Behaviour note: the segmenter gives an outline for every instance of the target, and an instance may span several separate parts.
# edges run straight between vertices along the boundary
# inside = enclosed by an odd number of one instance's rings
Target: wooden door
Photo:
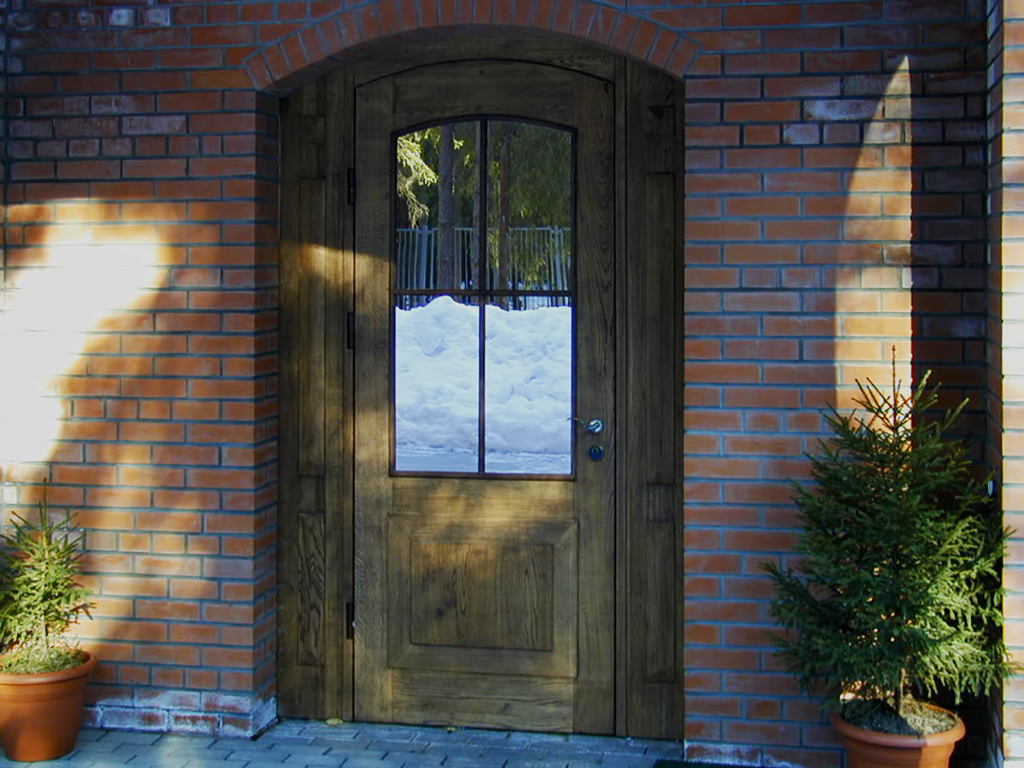
[[[615,501],[616,456],[614,298],[614,100],[610,83],[583,74],[536,63],[481,61],[433,65],[382,78],[356,88],[355,195],[355,502],[354,716],[364,720],[610,734],[615,731]],[[575,273],[570,299],[573,315],[572,414],[585,422],[600,418],[605,428],[595,435],[582,423],[573,428],[571,463],[563,472],[491,473],[481,458],[477,471],[404,471],[395,465],[393,341],[397,295],[394,254],[396,137],[418,127],[469,119],[542,122],[571,136],[574,159],[573,258]],[[483,295],[461,299],[474,307],[500,299]]]
[[[616,413],[608,412],[606,473],[615,465],[614,516],[609,482],[597,517],[577,519],[554,494],[562,480],[529,482],[551,496],[530,500],[531,509],[515,513],[523,543],[538,518],[571,519],[569,537],[575,537],[576,577],[569,585],[608,583],[607,563],[615,559],[615,622],[600,618],[607,604],[574,615],[576,676],[514,675],[489,679],[504,698],[498,717],[493,698],[468,689],[482,713],[464,721],[536,728],[506,713],[531,709],[558,712],[539,728],[607,731],[605,717],[584,717],[591,701],[614,702],[616,734],[681,739],[683,724],[682,480],[683,84],[667,75],[562,37],[474,33],[405,40],[298,88],[281,103],[282,156],[279,449],[277,692],[282,717],[354,719],[357,699],[362,717],[409,719],[416,707],[435,710],[432,701],[405,691],[433,675],[445,680],[434,692],[458,688],[458,676],[389,667],[386,550],[355,549],[355,463],[368,431],[389,429],[390,424],[363,420],[355,402],[356,360],[368,386],[389,387],[387,371],[378,371],[353,341],[378,343],[364,314],[367,286],[388,281],[387,267],[367,258],[392,248],[387,232],[368,246],[367,214],[389,210],[364,198],[391,194],[355,158],[355,92],[381,85],[388,101],[361,113],[361,137],[385,141],[411,119],[435,122],[477,108],[571,127],[589,111],[602,113],[582,126],[576,140],[579,196],[615,181],[615,219],[576,229],[579,237],[615,238]],[[612,281],[603,239],[580,264],[579,289],[601,301],[576,302],[581,333],[613,313],[604,288],[592,292],[585,282]],[[537,74],[554,68],[572,70],[571,81],[615,90],[615,168],[608,168],[606,148],[584,163],[580,154],[590,142],[605,147],[612,130],[603,109],[576,87],[557,86]],[[498,496],[467,493],[468,481],[434,477],[436,489],[419,490],[442,502],[450,495],[453,514],[472,503],[489,511],[472,518],[502,531]],[[417,81],[391,77],[424,66],[429,79],[458,72],[456,82],[423,109],[404,98]],[[486,89],[460,65],[444,71],[444,62],[518,61],[516,74],[497,77]],[[376,518],[360,517],[358,535],[387,543],[390,512]],[[607,364],[578,360],[576,380],[612,384]],[[550,644],[533,623],[530,632],[511,658],[541,658],[534,646]],[[360,506],[369,491],[395,499],[393,484],[409,483],[409,477],[391,477],[384,469],[381,488],[360,485]],[[520,579],[493,580],[510,591],[486,593],[489,603],[519,599]],[[607,657],[613,622],[616,665],[612,698],[608,673],[595,660]],[[457,624],[435,629],[428,662],[438,665],[437,641],[464,630]],[[598,401],[579,402],[577,416],[600,417]],[[587,449],[596,440],[578,431],[577,467]],[[523,544],[518,564],[550,550]],[[355,662],[357,642],[361,659],[376,659],[376,672]],[[584,476],[577,475],[570,499],[575,508]],[[615,521],[614,559],[604,527]],[[525,484],[506,478],[485,482],[520,488]],[[603,202],[589,209],[610,216],[610,206]],[[458,544],[442,541],[450,561]],[[357,281],[355,231],[361,238]],[[393,707],[393,698],[419,703]],[[493,652],[490,637],[475,639]],[[605,594],[588,586],[579,594]],[[396,524],[399,537],[414,533]],[[557,532],[537,526],[550,540]],[[366,281],[367,268],[380,274]]]

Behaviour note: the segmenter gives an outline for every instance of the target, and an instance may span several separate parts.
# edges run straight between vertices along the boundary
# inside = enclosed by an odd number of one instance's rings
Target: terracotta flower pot
[[[833,728],[842,736],[847,755],[847,768],[947,768],[955,745],[965,734],[965,727],[959,717],[955,726],[947,731],[921,736],[908,736],[883,733],[862,729],[852,725],[833,713],[830,718]]]
[[[33,674],[0,674],[0,741],[7,759],[18,761],[40,761],[54,759],[70,752],[75,747],[81,723],[87,681],[98,660],[87,653],[85,662],[76,667],[56,672]]]

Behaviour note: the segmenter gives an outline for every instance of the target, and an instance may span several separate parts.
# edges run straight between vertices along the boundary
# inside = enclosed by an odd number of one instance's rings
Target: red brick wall
[[[33,504],[46,477],[52,506],[75,509],[88,532],[87,580],[97,593],[96,620],[83,629],[103,660],[93,691],[92,721],[103,725],[249,733],[273,717],[274,660],[276,189],[276,100],[258,94],[237,66],[242,49],[221,46],[221,36],[255,39],[255,27],[224,28],[213,23],[225,7],[238,12],[238,4],[175,5],[38,2],[9,4],[8,163],[5,283],[12,313],[27,316],[29,343],[15,351],[38,361],[31,386],[55,396],[61,417],[36,420],[57,439],[51,452],[12,447],[4,477],[8,503]],[[106,297],[99,289],[126,281]]]
[[[985,29],[980,2],[768,3],[700,9],[712,29],[689,32],[703,50],[687,74],[688,111],[687,308],[687,494],[688,756],[771,764],[836,765],[835,740],[816,703],[799,694],[764,644],[770,590],[757,567],[764,559],[786,558],[795,522],[787,479],[805,475],[804,451],[814,451],[821,429],[820,409],[828,402],[847,404],[856,378],[889,382],[889,353],[894,345],[903,380],[932,367],[951,401],[971,395],[970,429],[983,431],[985,278],[984,241]],[[714,24],[721,12],[730,30]]]
[[[757,565],[791,550],[794,518],[786,479],[806,472],[802,452],[814,448],[825,402],[847,403],[855,377],[887,377],[889,349],[895,343],[902,373],[933,366],[952,400],[970,394],[975,430],[983,430],[987,348],[990,394],[998,391],[1000,334],[986,331],[986,62],[984,0],[687,0],[639,6],[610,2],[381,0],[339,12],[337,2],[173,2],[8,0],[5,288],[11,306],[77,307],[80,298],[31,292],[54,259],[123,259],[109,273],[153,266],[97,317],[83,313],[72,347],[37,379],[59,408],[53,452],[31,457],[8,454],[6,503],[29,504],[47,476],[53,504],[78,510],[89,533],[89,578],[99,602],[90,640],[104,659],[91,717],[104,725],[250,733],[272,716],[274,690],[276,110],[275,96],[395,33],[452,24],[531,26],[587,39],[684,76],[687,88],[687,345],[686,350],[687,754],[693,758],[838,766],[836,744],[815,703],[796,693],[766,644],[768,587]],[[71,286],[89,286],[89,272],[67,268]]]
[[[1018,532],[1011,544],[1004,571],[1004,584],[1008,592],[1005,609],[1007,620],[1005,635],[1009,647],[1018,655],[1024,647],[1024,549],[1021,538],[1024,527],[1024,359],[1021,300],[1024,293],[1024,234],[1022,223],[1024,179],[1021,163],[1024,152],[1021,116],[1024,112],[1024,93],[1019,76],[1024,72],[1024,4],[1017,0],[991,1],[989,28],[993,38],[990,72],[990,152],[991,218],[989,227],[991,246],[989,331],[990,395],[991,401],[990,454],[1001,475],[1004,518]],[[1003,741],[1007,766],[1024,766],[1024,689],[1018,679],[1005,686],[1002,720],[1005,730]]]

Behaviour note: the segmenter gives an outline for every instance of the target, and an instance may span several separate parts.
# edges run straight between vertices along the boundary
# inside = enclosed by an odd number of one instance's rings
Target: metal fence
[[[497,230],[488,230],[487,287],[519,291],[569,291],[571,287],[571,229],[559,227],[520,227],[509,229],[509,259],[507,285],[498,285]],[[456,273],[454,286],[439,286],[437,282],[439,241],[438,228],[419,227],[396,230],[398,290],[409,291],[458,288],[463,290],[478,287],[475,273],[479,268],[474,257],[479,232],[472,228],[455,228]]]

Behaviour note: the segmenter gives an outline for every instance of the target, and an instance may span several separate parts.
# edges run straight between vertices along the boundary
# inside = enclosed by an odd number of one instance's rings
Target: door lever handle
[[[594,435],[599,434],[605,429],[605,424],[603,420],[595,418],[588,421],[575,417],[569,417],[569,419],[578,423]]]

